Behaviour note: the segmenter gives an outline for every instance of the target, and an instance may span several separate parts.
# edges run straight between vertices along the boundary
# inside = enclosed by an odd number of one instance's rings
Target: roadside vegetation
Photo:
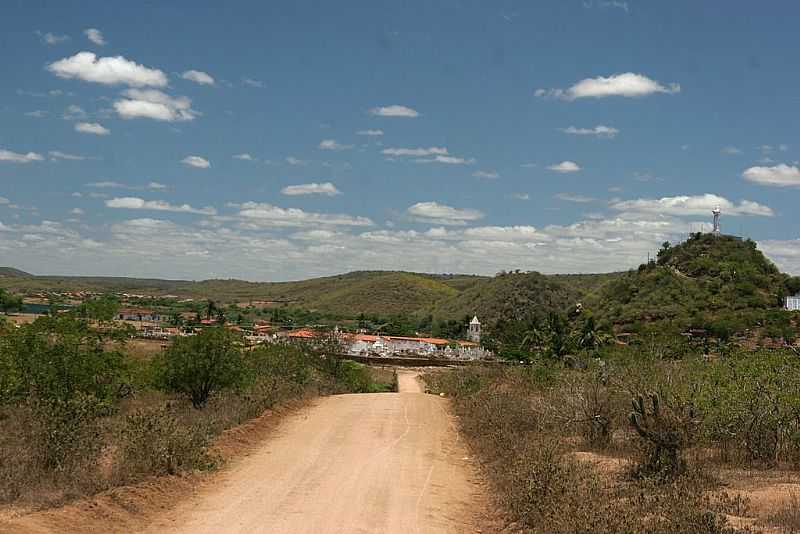
[[[110,308],[99,300],[75,313],[43,317],[19,328],[0,324],[0,501],[32,508],[47,507],[120,485],[134,483],[147,477],[214,468],[221,461],[213,447],[213,439],[225,430],[291,401],[332,393],[386,391],[396,387],[393,373],[376,373],[357,363],[324,357],[321,349],[279,343],[248,348],[237,335],[221,327],[206,328],[197,336],[182,339],[152,358],[132,357],[127,348],[130,331],[102,321]],[[78,315],[92,317],[92,323]]]
[[[751,471],[800,468],[800,360],[793,351],[739,351],[711,361],[694,355],[677,360],[661,358],[662,351],[621,350],[602,359],[591,359],[585,369],[568,368],[561,359],[540,358],[527,365],[470,368],[432,373],[425,377],[430,391],[450,396],[462,431],[493,486],[500,508],[512,525],[508,532],[555,533],[596,532],[709,533],[746,532],[744,525],[727,519],[747,515],[747,500],[726,489],[717,474],[723,470],[744,469]],[[778,532],[797,532],[797,510],[789,503],[766,518],[761,526],[776,527]]]

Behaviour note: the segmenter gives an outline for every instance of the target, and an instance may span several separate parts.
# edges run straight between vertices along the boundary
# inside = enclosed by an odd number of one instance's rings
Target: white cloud
[[[739,148],[732,146],[728,146],[721,149],[721,153],[725,154],[726,155],[736,155],[741,154],[741,150]]]
[[[55,45],[64,42],[69,41],[70,37],[67,35],[59,35],[48,32],[43,34],[37,31],[37,35],[39,35],[44,43],[50,45]]]
[[[615,202],[610,205],[614,210],[680,216],[710,216],[711,210],[718,207],[722,210],[723,215],[737,216],[742,215],[767,216],[774,216],[772,208],[747,200],[742,200],[738,205],[723,197],[712,194],[702,194],[704,195],[664,197],[659,199],[639,199]]]
[[[26,116],[39,119],[44,118],[48,115],[48,112],[44,110],[33,110],[35,111],[24,112],[25,116]]]
[[[387,148],[382,150],[382,154],[390,156],[410,156],[419,157],[437,155],[447,155],[448,151],[447,148],[441,147],[431,147],[427,148]]]
[[[481,170],[473,172],[472,176],[477,178],[494,179],[499,178],[499,173],[494,170],[487,171]]]
[[[373,222],[368,218],[343,214],[328,214],[308,212],[294,208],[282,208],[265,203],[247,202],[241,205],[239,216],[256,225],[277,226],[281,227],[286,226],[291,227],[298,226],[319,225],[342,226],[374,226]]]
[[[73,208],[70,212],[71,214],[79,216],[85,214],[84,210],[83,210],[80,208]]]
[[[322,183],[312,183],[288,186],[283,188],[281,191],[282,194],[292,196],[302,195],[317,194],[329,196],[333,196],[341,194],[341,193],[332,182],[326,182]]]
[[[572,126],[560,129],[564,133],[572,135],[579,135],[584,136],[589,135],[598,137],[613,138],[619,133],[619,130],[615,128],[602,125],[598,125],[593,128],[579,128]]]
[[[143,210],[163,211],[181,213],[188,213],[204,215],[216,215],[216,211],[213,207],[195,208],[188,204],[177,205],[173,205],[161,200],[146,200],[136,197],[118,197],[106,201],[105,205],[110,208],[122,209]]]
[[[10,204],[10,200],[7,198],[0,196],[0,205],[5,205]]]
[[[383,130],[379,129],[368,129],[366,130],[362,130],[356,131],[357,135],[368,136],[383,136],[384,134]]]
[[[93,43],[100,46],[103,46],[107,43],[101,31],[95,28],[89,28],[84,31],[84,35]]]
[[[200,114],[191,108],[191,99],[185,96],[173,97],[155,89],[130,89],[123,92],[125,99],[115,101],[113,105],[118,114],[124,119],[143,118],[169,122],[182,121],[191,121]]]
[[[59,77],[67,79],[79,79],[84,81],[109,85],[117,85],[121,84],[136,87],[143,87],[147,86],[160,87],[166,86],[168,82],[167,77],[161,70],[153,69],[140,65],[121,56],[99,58],[92,52],[80,52],[71,57],[65,58],[48,65],[46,69]]]
[[[237,154],[231,157],[234,159],[246,161],[252,161],[255,159],[248,153],[240,153],[242,154]]]
[[[213,77],[207,73],[202,71],[194,70],[188,70],[183,72],[181,76],[183,79],[191,81],[201,85],[215,85],[215,81]]]
[[[256,88],[263,88],[266,86],[265,83],[259,80],[254,79],[246,77],[242,79],[242,83],[248,86]]]
[[[112,181],[102,181],[98,182],[85,183],[86,187],[99,188],[116,188],[129,189],[129,186],[118,182]]]
[[[658,93],[674,94],[680,92],[680,85],[673,83],[666,86],[641,74],[629,72],[606,77],[586,78],[565,90],[561,89],[536,89],[535,96],[542,97],[556,98],[570,101],[581,98],[601,98],[613,96],[619,96],[631,98],[636,98]]]
[[[191,155],[184,158],[181,162],[188,166],[197,168],[201,168],[205,169],[210,167],[211,165],[209,161],[203,157]]]
[[[147,186],[147,189],[154,190],[163,190],[167,189],[167,186],[158,182],[149,182]]]
[[[67,108],[62,116],[64,120],[79,120],[86,119],[88,115],[84,109],[77,105],[71,103]]]
[[[561,173],[569,173],[578,172],[583,169],[576,163],[571,161],[563,161],[557,164],[554,164],[548,167],[550,170]]]
[[[432,158],[417,159],[415,162],[420,163],[433,163],[456,164],[470,165],[475,163],[475,159],[444,155],[438,155]]]
[[[764,185],[783,187],[794,186],[800,186],[800,167],[784,164],[780,164],[772,167],[758,166],[750,167],[744,171],[742,175],[746,180]]]
[[[517,200],[529,200],[530,196],[528,193],[515,193],[511,195],[511,198]]]
[[[324,150],[330,150],[337,151],[351,149],[353,148],[353,145],[345,145],[339,144],[336,140],[332,139],[326,139],[319,142],[318,148]]]
[[[85,133],[104,136],[110,134],[110,130],[98,123],[79,122],[75,124],[74,129],[76,132]]]
[[[53,160],[82,161],[88,159],[90,159],[85,156],[75,155],[66,153],[59,151],[49,151],[48,153],[52,161]]]
[[[307,165],[308,162],[304,160],[296,158],[297,157],[291,156],[287,156],[286,161],[289,165],[296,166],[303,166]]]
[[[389,105],[391,106],[377,107],[370,109],[370,113],[373,115],[387,117],[400,117],[415,118],[419,116],[419,113],[415,110],[405,106],[399,105]]]
[[[34,152],[22,153],[18,153],[4,149],[0,149],[0,162],[4,161],[16,163],[28,163],[36,161],[41,161],[44,159],[42,155]]]
[[[577,194],[569,193],[559,193],[555,195],[555,198],[566,201],[570,202],[581,203],[588,203],[596,201],[596,199],[592,197]]]
[[[455,225],[464,225],[470,222],[478,220],[484,217],[484,214],[478,210],[467,208],[456,208],[449,206],[440,204],[434,201],[416,203],[407,209],[408,214],[412,216],[419,222],[426,222],[434,224]]]

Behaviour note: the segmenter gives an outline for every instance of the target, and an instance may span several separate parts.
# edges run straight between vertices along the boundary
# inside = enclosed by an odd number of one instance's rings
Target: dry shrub
[[[137,411],[125,418],[119,437],[120,449],[119,458],[116,466],[116,475],[119,480],[132,480],[148,475],[158,475],[175,474],[182,470],[202,469],[214,466],[208,451],[211,436],[207,428],[200,425],[182,425],[171,408],[167,406],[162,408]]]
[[[513,524],[505,531],[548,534],[598,533],[623,534],[646,532],[657,534],[721,534],[736,532],[726,522],[723,513],[731,509],[730,503],[707,494],[710,481],[700,473],[690,471],[666,484],[654,480],[632,481],[624,479],[609,481],[597,473],[592,465],[582,462],[569,453],[571,440],[564,438],[582,426],[565,425],[564,420],[575,422],[575,412],[606,413],[610,421],[616,420],[618,408],[616,398],[594,404],[590,390],[588,400],[574,402],[575,383],[530,381],[532,370],[516,369],[465,369],[426,376],[430,390],[435,392],[444,391],[451,397],[462,430],[488,476],[499,502]]]
[[[783,503],[767,517],[764,523],[768,526],[776,528],[782,534],[793,534],[800,533],[800,496],[793,494],[789,500]]]

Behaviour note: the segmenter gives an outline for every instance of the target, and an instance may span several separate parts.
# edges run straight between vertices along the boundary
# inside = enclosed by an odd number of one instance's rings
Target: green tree
[[[178,337],[173,344],[154,361],[157,381],[161,387],[188,396],[195,408],[203,408],[213,394],[222,390],[241,386],[247,378],[247,366],[239,341],[235,335],[223,327],[204,328],[198,336]]]
[[[85,301],[78,309],[79,316],[90,319],[96,320],[102,322],[109,322],[113,320],[118,313],[120,305],[118,299],[112,296],[104,295],[104,296]]]
[[[3,289],[0,289],[0,309],[3,313],[7,314],[12,311],[21,311],[23,306],[23,302],[22,297],[17,295],[13,295],[7,292]]]

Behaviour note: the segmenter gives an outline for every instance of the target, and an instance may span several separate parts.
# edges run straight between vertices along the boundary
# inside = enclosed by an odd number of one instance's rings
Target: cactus
[[[630,423],[640,437],[648,443],[648,450],[645,460],[638,470],[640,475],[653,476],[664,479],[670,479],[682,473],[687,468],[682,452],[690,444],[696,422],[693,410],[674,410],[664,406],[658,394],[652,392],[648,397],[650,407],[642,394],[638,395],[632,401],[633,410],[629,417]]]

